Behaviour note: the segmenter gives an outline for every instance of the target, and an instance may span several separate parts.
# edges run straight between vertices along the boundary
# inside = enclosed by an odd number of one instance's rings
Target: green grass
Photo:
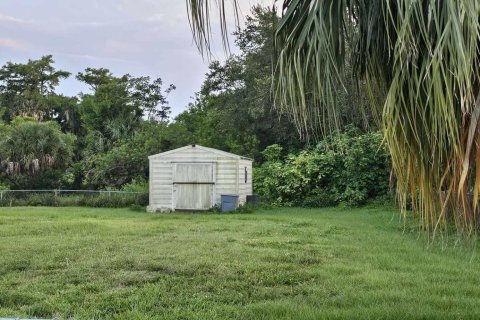
[[[416,231],[403,232],[396,212],[389,209],[283,209],[257,212],[253,214],[150,214],[119,209],[53,208],[0,208],[0,317],[29,317],[91,319],[280,319],[362,318],[367,319],[413,319],[426,318],[480,319],[480,264],[472,249],[434,246],[427,247]]]

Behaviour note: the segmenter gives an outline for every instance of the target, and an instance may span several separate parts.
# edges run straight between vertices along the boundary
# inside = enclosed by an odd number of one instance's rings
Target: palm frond
[[[446,227],[449,219],[454,221],[460,233],[469,234],[477,228],[477,205],[480,183],[476,177],[480,175],[475,163],[480,163],[478,139],[479,96],[479,58],[480,2],[468,0],[451,1],[377,0],[292,0],[284,2],[282,18],[276,37],[278,53],[276,96],[280,107],[292,115],[300,130],[306,133],[321,126],[336,125],[337,107],[334,89],[341,84],[341,76],[346,62],[345,47],[353,46],[354,74],[358,80],[366,82],[370,92],[386,90],[386,100],[371,104],[380,118],[398,182],[397,190],[404,209],[408,195],[422,218],[424,229],[433,234],[441,225]]]
[[[479,228],[478,201],[480,189],[480,2],[471,0],[285,0],[275,39],[277,53],[275,71],[275,96],[278,107],[292,116],[300,132],[307,137],[318,128],[336,128],[339,108],[336,99],[336,90],[343,85],[341,81],[347,59],[354,61],[353,76],[366,84],[373,108],[382,127],[392,158],[393,168],[396,175],[398,197],[403,210],[407,205],[407,198],[411,199],[413,208],[421,218],[423,227],[429,235],[453,221],[460,234],[470,234]],[[192,28],[200,48],[210,48],[210,30],[207,1],[187,1],[190,5]],[[377,92],[384,92],[386,98],[374,99]],[[351,48],[352,56],[347,57],[346,48]],[[226,1],[219,1],[221,14],[224,5]]]
[[[237,0],[186,0],[187,7],[190,26],[194,36],[194,40],[202,56],[210,56],[212,47],[212,18],[211,13],[214,6],[217,10],[218,16],[216,17],[218,21],[223,47],[225,52],[229,52],[230,48],[228,39],[229,33],[227,25],[227,21],[228,3],[231,6],[237,27],[239,24],[239,8]]]

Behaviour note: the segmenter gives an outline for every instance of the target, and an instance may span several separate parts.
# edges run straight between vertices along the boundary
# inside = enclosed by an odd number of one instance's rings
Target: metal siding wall
[[[176,186],[176,202],[175,209],[192,210],[208,210],[211,206],[212,199],[213,185],[209,184],[182,184]]]
[[[149,200],[150,206],[153,210],[160,209],[172,209],[172,188],[173,176],[172,167],[171,163],[162,162],[156,159],[150,159],[150,179],[149,183],[150,187],[150,198]]]
[[[172,191],[173,177],[173,163],[184,162],[184,163],[207,162],[216,163],[215,192],[215,203],[220,205],[221,194],[237,194],[239,186],[237,183],[238,167],[237,159],[198,149],[190,148],[170,154],[150,159],[150,165],[151,175],[150,186],[151,190],[150,197],[150,205],[157,208],[164,207],[172,209],[173,203],[173,195]],[[244,160],[240,160],[242,163]]]
[[[214,175],[215,169],[214,163],[174,163],[174,199],[175,209],[192,210],[202,210],[211,208],[213,206],[212,199],[214,188],[213,184],[215,179]]]
[[[214,153],[213,153],[198,149],[192,148],[188,148],[190,149],[183,150],[156,158],[162,161],[187,162],[202,162],[202,161],[206,162],[210,161],[211,162],[217,159],[230,159]]]
[[[253,184],[252,177],[253,179],[252,165],[252,161],[246,160],[241,160],[239,164],[238,169],[240,179],[239,180],[239,202],[242,204],[246,202],[246,196],[249,195],[253,194],[252,186]],[[247,169],[247,183],[245,183],[245,166]]]
[[[225,159],[217,161],[217,172],[216,195],[216,204],[220,204],[221,198],[221,194],[237,194],[237,182],[236,184],[237,176],[236,166],[237,160],[235,159]]]
[[[176,163],[175,166],[175,177],[174,182],[178,183],[185,182],[201,182],[205,183],[214,181],[214,178],[212,174],[213,167],[213,163]]]

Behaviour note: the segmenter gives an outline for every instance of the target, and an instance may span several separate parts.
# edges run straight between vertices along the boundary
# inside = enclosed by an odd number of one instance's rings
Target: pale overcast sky
[[[166,87],[172,82],[178,89],[170,94],[169,99],[174,116],[184,110],[190,99],[199,88],[207,70],[208,62],[203,61],[194,44],[188,22],[185,0],[13,0],[0,0],[0,65],[4,64],[8,61],[25,63],[29,58],[38,60],[42,55],[53,54],[56,67],[70,72],[74,75],[88,67],[107,67],[116,75],[131,74],[135,76],[147,75],[153,77],[161,77]],[[59,86],[58,91],[67,95],[75,95],[82,91],[86,92],[87,88],[78,83],[72,76]],[[267,5],[271,4],[272,0],[240,0],[243,15],[250,13],[248,8],[257,3]],[[217,50],[218,58],[224,58],[222,50]],[[217,40],[218,48],[221,48],[221,41]]]

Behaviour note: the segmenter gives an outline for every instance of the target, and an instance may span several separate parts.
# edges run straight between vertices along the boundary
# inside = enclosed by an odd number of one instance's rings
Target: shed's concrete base
[[[146,212],[154,213],[158,212],[165,213],[176,211],[170,208],[162,207],[152,206],[148,205],[146,210],[148,211]]]

